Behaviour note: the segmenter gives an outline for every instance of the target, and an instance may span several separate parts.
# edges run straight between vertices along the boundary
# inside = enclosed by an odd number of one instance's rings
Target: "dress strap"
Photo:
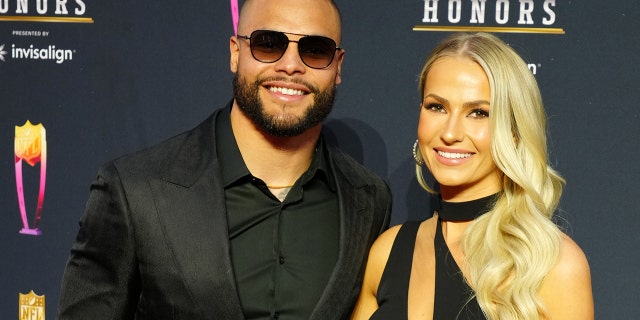
[[[379,284],[377,295],[378,306],[384,306],[386,310],[394,310],[394,318],[399,319],[407,319],[408,315],[408,292],[414,249],[418,230],[420,226],[421,222],[417,221],[410,221],[403,224],[397,234]],[[376,314],[370,319],[377,319]]]

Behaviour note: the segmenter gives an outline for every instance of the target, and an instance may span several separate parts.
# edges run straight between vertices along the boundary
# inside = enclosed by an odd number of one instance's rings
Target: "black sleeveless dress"
[[[452,256],[443,237],[440,220],[455,221],[471,220],[488,211],[495,201],[495,194],[489,197],[462,203],[453,203],[441,202],[439,212],[439,219],[434,240],[436,265],[434,312],[433,320],[477,320],[486,319],[475,298],[472,290],[464,280],[462,273]],[[377,291],[377,301],[379,307],[370,319],[374,320],[403,319],[408,319],[408,290],[416,238],[420,222],[412,221],[402,225],[395,239]]]

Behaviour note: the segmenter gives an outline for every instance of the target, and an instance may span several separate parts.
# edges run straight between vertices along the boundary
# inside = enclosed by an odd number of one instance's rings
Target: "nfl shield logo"
[[[36,295],[32,289],[28,294],[19,293],[19,320],[45,320],[45,295],[40,296]]]
[[[46,135],[44,127],[42,124],[33,125],[28,119],[23,126],[15,126],[15,144],[14,148],[15,156],[26,161],[29,165],[33,166],[41,160],[43,141],[46,141]]]

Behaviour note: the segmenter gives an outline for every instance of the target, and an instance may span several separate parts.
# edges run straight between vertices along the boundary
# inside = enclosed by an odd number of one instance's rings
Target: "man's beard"
[[[234,97],[237,104],[244,114],[251,119],[253,123],[268,134],[279,137],[289,137],[298,135],[322,122],[331,112],[336,93],[335,85],[321,92],[317,87],[304,83],[315,97],[314,102],[308,106],[305,114],[300,117],[291,115],[274,115],[266,113],[262,102],[259,96],[259,89],[263,81],[282,80],[280,79],[260,79],[250,84],[246,80],[240,79],[236,73],[233,80],[233,87]]]

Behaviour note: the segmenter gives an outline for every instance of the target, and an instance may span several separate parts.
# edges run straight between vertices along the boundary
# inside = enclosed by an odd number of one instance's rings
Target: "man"
[[[369,246],[388,225],[391,203],[388,186],[336,148],[325,144],[321,135],[321,123],[331,110],[336,87],[341,81],[341,68],[344,52],[340,47],[341,25],[339,12],[332,0],[246,0],[242,8],[237,35],[230,38],[231,70],[234,74],[234,100],[194,129],[151,148],[116,160],[103,167],[91,188],[91,194],[64,275],[58,313],[59,319],[346,319],[358,295]]]

